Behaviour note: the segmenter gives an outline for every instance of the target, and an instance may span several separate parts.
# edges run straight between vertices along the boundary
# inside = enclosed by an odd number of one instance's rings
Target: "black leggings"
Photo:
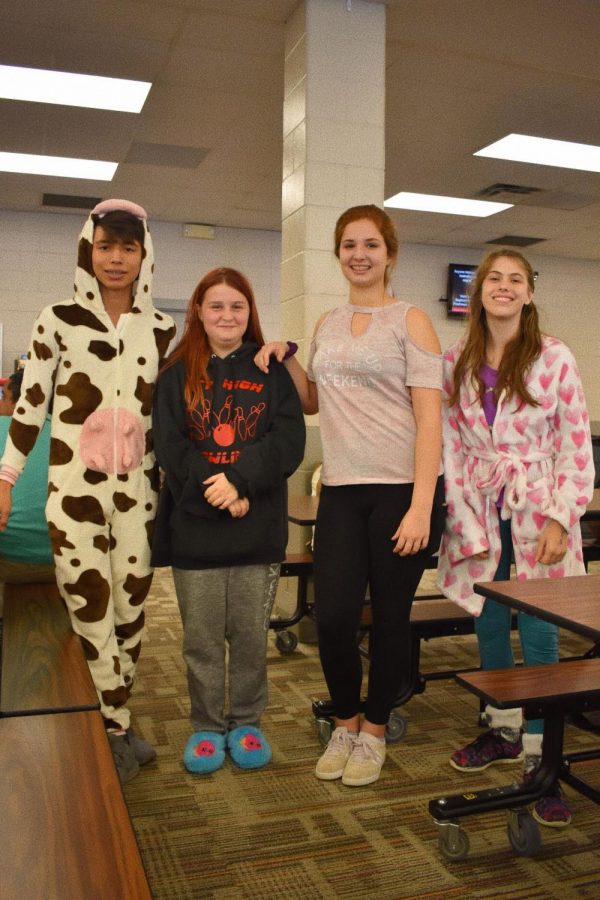
[[[413,599],[429,556],[438,551],[443,525],[443,477],[439,478],[436,486],[428,548],[414,555],[402,557],[392,551],[395,544],[391,538],[410,505],[413,484],[384,484],[352,485],[322,488],[315,533],[314,569],[316,612],[321,663],[337,719],[350,719],[360,711],[362,667],[357,641],[362,609],[368,586],[372,613],[369,674],[365,717],[374,724],[385,724],[401,689],[408,685],[410,670],[410,612]]]

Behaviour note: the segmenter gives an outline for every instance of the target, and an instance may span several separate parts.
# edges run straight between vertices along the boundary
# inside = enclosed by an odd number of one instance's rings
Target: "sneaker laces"
[[[376,745],[366,739],[361,735],[354,744],[352,755],[354,759],[360,762],[372,760],[379,765],[381,764],[381,756],[378,754]]]
[[[330,752],[337,753],[343,750],[346,750],[348,746],[353,747],[355,743],[346,729],[336,728],[329,741],[325,752],[328,753]]]

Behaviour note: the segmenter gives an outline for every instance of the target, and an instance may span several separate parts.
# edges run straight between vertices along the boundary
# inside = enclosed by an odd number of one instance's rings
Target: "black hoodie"
[[[271,359],[268,374],[262,373],[252,361],[258,348],[255,343],[246,343],[225,358],[212,356],[208,366],[209,383],[204,389],[204,408],[198,408],[190,418],[184,403],[185,367],[181,361],[169,368],[159,377],[154,394],[153,433],[156,456],[165,474],[154,531],[152,565],[192,569],[279,562],[284,558],[287,541],[287,479],[298,467],[304,455],[305,427],[299,399],[292,381],[284,366]],[[243,518],[233,518],[229,512],[211,506],[204,497],[204,479],[223,471],[242,497],[247,497],[250,504],[249,512]]]

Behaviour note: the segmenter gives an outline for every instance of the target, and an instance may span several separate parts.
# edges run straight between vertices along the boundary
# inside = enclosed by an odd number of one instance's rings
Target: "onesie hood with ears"
[[[154,257],[152,241],[148,227],[146,211],[139,205],[123,199],[110,199],[101,202],[91,211],[80,234],[78,246],[78,260],[75,275],[74,300],[89,309],[98,312],[104,309],[99,284],[93,272],[91,260],[95,223],[92,216],[103,217],[106,213],[118,210],[126,212],[140,219],[144,228],[144,246],[142,250],[142,261],[139,275],[134,285],[132,312],[140,311],[149,307],[152,303],[152,282],[154,267]]]

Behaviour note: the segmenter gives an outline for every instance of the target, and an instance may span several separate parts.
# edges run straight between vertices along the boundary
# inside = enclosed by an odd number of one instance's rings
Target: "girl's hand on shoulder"
[[[250,505],[248,498],[239,498],[229,505],[228,510],[230,514],[233,518],[242,518],[248,513]]]
[[[413,555],[427,547],[430,531],[430,515],[413,509],[409,508],[396,531],[392,536],[391,540],[396,542],[393,552],[401,556]]]
[[[203,484],[208,486],[204,494],[205,498],[210,505],[223,509],[227,509],[235,501],[239,499],[238,491],[235,487],[226,477],[224,473],[218,473],[206,479]]]
[[[551,519],[546,524],[538,540],[536,557],[536,561],[544,565],[552,565],[562,561],[568,549],[568,534],[559,522]]]
[[[254,358],[255,365],[264,373],[268,373],[270,357],[273,355],[278,362],[282,362],[288,349],[288,344],[284,341],[273,341],[264,344],[256,354]]]

